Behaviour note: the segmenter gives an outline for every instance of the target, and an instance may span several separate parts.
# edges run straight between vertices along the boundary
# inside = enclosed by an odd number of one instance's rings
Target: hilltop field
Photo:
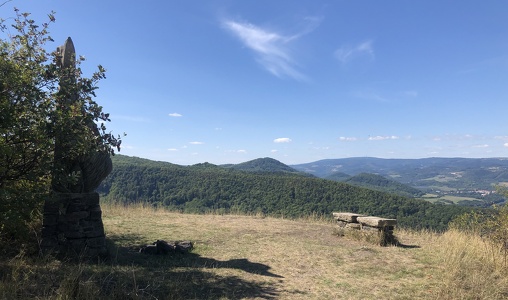
[[[395,234],[401,242],[400,246],[381,247],[362,240],[334,235],[334,224],[332,218],[312,218],[292,220],[254,215],[187,214],[139,206],[103,206],[103,217],[111,258],[97,262],[75,262],[50,258],[34,258],[26,253],[0,262],[0,299],[269,299],[508,299],[508,274],[505,258],[498,248],[479,238],[455,231],[448,231],[442,234],[420,231],[396,230]],[[158,240],[192,240],[195,246],[191,253],[165,256],[150,256],[138,253],[139,246]]]

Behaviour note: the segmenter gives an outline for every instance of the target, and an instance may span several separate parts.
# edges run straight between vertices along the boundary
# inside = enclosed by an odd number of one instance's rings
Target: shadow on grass
[[[144,291],[143,285],[149,288],[157,286],[158,293],[154,291],[147,293],[158,298],[171,299],[211,299],[228,298],[232,299],[253,298],[273,299],[278,295],[276,286],[282,282],[282,276],[272,273],[268,265],[252,262],[245,258],[222,261],[212,258],[208,258],[192,252],[183,254],[161,255],[146,255],[138,252],[140,245],[126,247],[117,245],[117,241],[125,246],[129,240],[140,240],[139,236],[122,236],[118,241],[115,236],[108,236],[108,247],[110,251],[110,257],[105,263],[122,268],[131,268],[136,276],[139,291]],[[257,275],[278,278],[274,280],[247,280],[239,276],[231,275],[225,276],[216,274],[215,269],[235,269]]]
[[[408,249],[414,249],[421,248],[420,246],[416,245],[406,245],[399,242],[396,246],[401,248]]]
[[[124,236],[119,237],[111,236],[106,241],[111,256],[102,261],[79,261],[71,258],[59,260],[49,256],[43,257],[22,256],[10,259],[0,260],[0,298],[11,299],[51,299],[55,298],[64,299],[168,299],[172,300],[189,299],[242,299],[246,298],[273,299],[277,298],[282,284],[282,277],[271,272],[269,266],[244,259],[233,259],[224,261],[203,257],[195,253],[152,256],[138,253],[139,246],[126,247],[130,241],[144,240],[136,235]],[[248,274],[227,271],[227,269],[244,271]]]
[[[233,259],[225,261],[215,260],[217,259],[203,257],[198,254],[192,252],[184,254],[160,255],[147,255],[139,253],[140,245],[127,247],[118,246],[115,244],[116,238],[113,236],[108,238],[108,247],[110,250],[110,259],[116,264],[125,264],[132,265],[133,263],[140,266],[164,263],[165,266],[170,267],[200,268],[211,269],[224,268],[237,269],[254,274],[271,277],[282,278],[284,277],[270,272],[270,267],[264,264],[252,262],[245,258],[239,259]],[[122,236],[123,243],[130,238],[126,236]],[[136,239],[136,235],[131,238]]]

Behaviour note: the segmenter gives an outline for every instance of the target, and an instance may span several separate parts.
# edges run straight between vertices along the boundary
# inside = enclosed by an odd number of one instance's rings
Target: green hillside
[[[334,211],[349,211],[398,219],[401,226],[424,228],[445,229],[449,221],[455,216],[469,210],[463,207],[451,205],[439,205],[386,193],[353,186],[349,184],[327,180],[302,176],[290,173],[255,173],[226,168],[207,163],[190,166],[181,166],[173,164],[117,155],[113,158],[114,170],[102,184],[98,190],[106,201],[123,203],[146,202],[186,212],[200,213],[205,211],[260,213],[276,216],[283,216],[292,218],[314,214],[328,215]]]
[[[353,176],[350,175],[342,172],[335,172],[331,174],[324,177],[323,178],[330,180],[338,181],[342,181],[341,182],[349,179]]]
[[[373,174],[367,173],[362,173],[355,176],[353,176],[343,181],[343,182],[358,186],[376,190],[392,193],[403,196],[410,197],[422,197],[425,193],[417,189],[394,180],[386,178],[380,175]]]
[[[264,158],[260,158],[238,164],[227,165],[221,166],[223,167],[243,171],[259,173],[288,173],[297,174],[303,176],[312,176],[310,174],[298,171],[284,164],[277,160],[270,158],[266,157]]]

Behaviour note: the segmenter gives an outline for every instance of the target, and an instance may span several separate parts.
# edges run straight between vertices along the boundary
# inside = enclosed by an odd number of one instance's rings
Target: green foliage
[[[389,179],[379,175],[367,173],[362,173],[355,176],[349,178],[343,181],[343,182],[358,186],[382,191],[396,194],[408,197],[417,197],[425,195],[422,191],[401,183],[394,180]]]
[[[445,230],[449,221],[455,216],[471,210],[463,207],[448,205],[436,205],[423,201],[353,186],[349,184],[287,173],[255,173],[223,168],[209,164],[188,167],[117,155],[113,159],[114,170],[109,177],[105,179],[98,190],[108,201],[125,203],[146,202],[187,212],[199,213],[211,211],[259,213],[294,218],[315,214],[328,216],[335,211],[346,211],[391,218],[397,218],[401,226],[416,228],[430,228],[438,230]]]
[[[472,212],[465,213],[454,218],[449,224],[449,228],[477,235],[481,235],[483,236],[486,231],[486,226],[489,215],[484,211],[470,211]]]
[[[341,172],[335,172],[325,177],[324,178],[329,180],[340,181],[342,182],[351,178],[351,175]]]
[[[105,77],[105,70],[101,67],[89,78],[82,77],[80,66],[83,59],[79,58],[73,68],[62,68],[58,66],[59,57],[56,52],[49,52],[44,48],[53,41],[49,34],[49,24],[55,21],[53,11],[49,16],[49,22],[38,26],[28,13],[22,13],[15,8],[15,18],[0,21],[0,29],[3,34],[0,45],[0,124],[0,237],[3,241],[22,238],[27,235],[29,228],[27,224],[40,214],[41,203],[50,190],[51,178],[57,169],[62,168],[55,160],[55,138],[60,132],[65,132],[65,159],[73,159],[96,151],[114,153],[114,147],[119,147],[122,140],[111,135],[102,122],[109,121],[109,114],[102,113],[102,108],[93,99],[98,82]],[[59,81],[73,79],[65,90],[60,88]],[[73,174],[69,173],[65,175],[72,181]],[[70,94],[76,95],[70,102]],[[101,124],[97,127],[89,124]]]

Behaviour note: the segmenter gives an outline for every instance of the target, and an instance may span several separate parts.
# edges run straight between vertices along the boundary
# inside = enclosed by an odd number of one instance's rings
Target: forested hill
[[[424,195],[424,192],[410,186],[406,185],[394,180],[386,178],[380,175],[366,173],[362,173],[355,176],[350,177],[346,179],[342,180],[342,182],[358,186],[381,191],[388,192],[408,197],[420,197]]]
[[[291,173],[296,175],[307,176],[314,176],[307,173],[298,171],[284,164],[277,160],[270,158],[266,157],[264,158],[260,158],[238,164],[225,165],[221,167],[229,168],[237,170],[258,173]]]
[[[157,162],[138,158],[116,155],[113,159],[114,170],[103,182],[98,189],[104,200],[125,203],[146,202],[187,212],[204,212],[212,210],[223,212],[260,212],[270,215],[290,217],[299,217],[315,213],[329,215],[334,211],[347,211],[392,218],[397,218],[401,226],[431,228],[440,230],[445,229],[451,218],[471,209],[453,205],[439,205],[354,186],[344,183],[292,174],[246,172],[205,163],[191,166],[181,166],[164,162]]]

